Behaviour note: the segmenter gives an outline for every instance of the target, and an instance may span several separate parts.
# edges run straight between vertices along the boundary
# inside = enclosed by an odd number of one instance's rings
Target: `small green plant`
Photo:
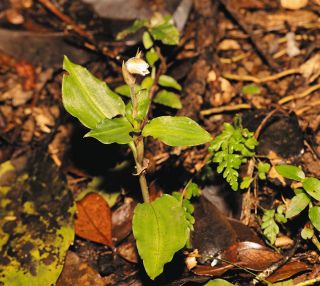
[[[175,26],[171,22],[171,16],[163,16],[156,12],[150,20],[136,20],[133,25],[118,34],[116,39],[122,39],[128,35],[136,32],[141,29],[145,29],[142,38],[142,42],[146,52],[146,59],[152,70],[150,76],[145,77],[141,83],[134,85],[137,91],[144,89],[150,90],[155,86],[157,90],[152,91],[152,92],[156,91],[155,95],[152,99],[154,103],[160,104],[166,106],[176,109],[180,109],[182,106],[179,95],[175,92],[183,90],[181,86],[175,79],[168,75],[163,74],[163,67],[160,65],[157,69],[156,65],[163,57],[160,49],[157,44],[159,40],[165,45],[177,45],[179,42],[179,33]],[[119,94],[125,96],[130,97],[130,87],[126,84],[118,87],[114,90]]]
[[[240,117],[235,117],[234,124],[224,123],[224,130],[212,142],[208,151],[212,153],[212,157],[211,161],[218,164],[217,171],[218,173],[222,173],[224,177],[234,191],[239,190],[239,184],[238,180],[239,176],[239,171],[241,164],[245,163],[256,154],[254,152],[256,146],[258,145],[258,141],[254,138],[254,134],[247,129],[242,127]],[[254,178],[245,177],[243,182],[240,188],[248,188]],[[260,170],[261,175],[264,169],[260,167],[261,171]]]
[[[301,232],[301,237],[304,239],[311,239],[320,251],[320,244],[315,234],[315,230],[320,232],[320,207],[317,205],[320,201],[320,180],[314,177],[306,177],[304,172],[298,167],[291,165],[279,165],[274,168],[283,177],[300,183],[301,187],[294,189],[294,195],[287,205],[282,204],[277,208],[277,212],[274,210],[269,210],[265,211],[262,220],[263,222],[261,227],[265,236],[267,237],[271,244],[274,244],[276,237],[279,232],[279,228],[277,223],[286,223],[288,219],[291,219],[299,215],[303,211],[308,208],[308,217],[309,221],[306,223]]]
[[[136,167],[136,175],[138,176],[144,203],[138,204],[134,211],[133,224],[133,233],[136,240],[138,251],[142,259],[146,272],[152,280],[163,272],[164,264],[172,260],[173,255],[186,245],[194,220],[192,216],[193,208],[190,202],[191,197],[198,195],[198,191],[194,184],[190,183],[182,195],[164,195],[154,201],[150,202],[146,177],[147,161],[144,157],[144,138],[150,136],[160,140],[170,146],[193,146],[206,143],[212,139],[209,133],[188,117],[161,116],[148,121],[148,112],[150,105],[150,89],[138,89],[136,85],[137,76],[144,76],[149,74],[148,65],[141,57],[140,52],[136,56],[123,63],[122,69],[123,77],[130,90],[130,100],[126,105],[118,94],[114,93],[105,83],[95,77],[86,69],[73,63],[65,56],[63,66],[68,73],[64,75],[62,85],[63,103],[66,110],[90,130],[84,137],[92,137],[105,144],[115,143],[120,144],[126,144],[131,148]]]

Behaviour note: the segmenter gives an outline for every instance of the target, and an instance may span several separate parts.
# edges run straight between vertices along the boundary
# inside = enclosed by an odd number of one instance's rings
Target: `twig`
[[[303,92],[299,94],[293,95],[292,95],[285,97],[278,101],[278,105],[279,104],[281,105],[293,100],[303,98],[307,96],[313,92],[319,89],[320,89],[320,83],[315,85],[314,85],[307,89]]]
[[[41,4],[51,12],[65,23],[70,26],[71,26],[74,31],[81,36],[91,40],[93,39],[91,34],[90,34],[84,30],[75,22],[69,17],[61,12],[55,5],[50,2],[50,0],[38,0]]]
[[[270,55],[264,52],[264,48],[262,45],[261,39],[258,38],[254,33],[251,27],[246,24],[242,18],[244,18],[239,13],[239,9],[237,9],[236,5],[236,1],[226,0],[219,0],[220,2],[231,15],[243,30],[247,33],[250,38],[252,43],[256,49],[258,53],[264,62],[268,64],[268,66],[274,70],[278,70],[278,65]]]
[[[289,69],[275,74],[261,78],[249,75],[244,75],[228,74],[230,73],[223,74],[223,78],[224,77],[227,79],[241,81],[250,81],[256,83],[262,83],[279,79],[280,78],[290,75],[296,74],[300,74],[301,73],[299,68],[292,68],[294,69]]]
[[[264,280],[272,274],[278,269],[291,259],[294,254],[299,246],[300,244],[300,239],[301,238],[297,237],[295,245],[291,248],[287,255],[286,255],[280,260],[274,263],[258,275],[256,277],[252,282],[253,285],[256,285],[259,281],[260,280]]]
[[[313,105],[309,105],[297,110],[296,112],[295,110],[296,115],[299,116],[311,109],[312,109],[316,106],[320,105],[320,100],[315,100],[317,101],[313,101],[312,104]]]
[[[231,111],[235,111],[243,109],[250,109],[252,108],[251,105],[247,104],[240,104],[236,105],[232,105],[224,106],[213,108],[208,109],[200,111],[200,114],[203,116],[211,115],[211,114],[227,112]]]

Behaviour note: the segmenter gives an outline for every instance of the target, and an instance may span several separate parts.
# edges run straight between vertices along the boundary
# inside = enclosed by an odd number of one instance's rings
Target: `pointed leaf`
[[[130,97],[130,88],[127,84],[123,84],[125,85],[122,85],[116,88],[115,91],[117,93],[123,96]]]
[[[313,226],[319,231],[320,231],[320,208],[319,206],[315,206],[309,209],[309,218]]]
[[[170,87],[180,91],[182,88],[180,84],[173,78],[171,76],[165,75],[160,75],[158,84],[164,87]]]
[[[213,280],[212,280],[205,284],[204,286],[234,286],[234,284],[232,284],[229,282],[223,279],[215,279]]]
[[[291,218],[297,215],[305,209],[308,205],[310,201],[310,199],[307,194],[303,193],[301,193],[293,197],[290,203],[286,212],[286,218]]]
[[[150,35],[146,30],[143,34],[142,41],[144,46],[146,50],[150,49],[153,45],[153,41]]]
[[[138,111],[136,119],[140,121],[143,121],[147,115],[148,113],[151,101],[149,97],[149,94],[147,89],[141,89],[137,94],[138,104],[137,102],[138,110]]]
[[[275,166],[276,171],[282,176],[288,179],[290,179],[298,181],[302,181],[305,177],[305,175],[303,171],[299,168],[295,166],[289,165],[279,165]]]
[[[62,89],[62,98],[65,109],[72,115],[80,120],[81,123],[87,127],[92,129],[101,121],[106,118],[110,119],[115,116],[120,114],[124,114],[125,106],[121,98],[110,89],[106,84],[106,83],[93,76],[88,70],[79,65],[72,63],[65,55],[64,60],[63,67],[68,73],[63,76]]]
[[[170,146],[193,146],[203,144],[208,142],[212,139],[210,134],[194,121],[187,117],[180,117],[162,116],[151,120],[144,128],[142,132],[142,136],[151,136],[158,139],[162,141],[166,144]]]
[[[175,26],[171,24],[169,20],[159,25],[155,26],[150,29],[150,32],[152,36],[155,40],[160,40],[163,44],[170,45],[177,45],[179,42],[179,33]]]
[[[142,19],[136,19],[133,24],[129,27],[117,34],[116,38],[117,40],[121,40],[124,39],[127,35],[135,33],[140,29],[146,25],[147,21]]]
[[[133,128],[129,121],[124,117],[119,117],[121,118],[107,119],[103,120],[102,122],[98,124],[96,128],[93,129],[84,136],[87,137],[92,137],[96,139],[105,144],[117,143],[120,144],[127,144],[132,141],[132,137],[130,136],[130,132],[132,132]]]
[[[109,246],[113,246],[111,228],[111,211],[107,203],[103,197],[97,193],[88,193],[84,198],[77,202],[77,218],[75,221],[75,231],[77,235],[88,240],[104,244]]]
[[[155,63],[159,60],[159,56],[153,47],[152,49],[147,52],[146,55],[146,59],[148,63],[151,67],[153,67]]]
[[[156,103],[160,104],[173,108],[177,109],[181,109],[182,107],[182,105],[180,99],[178,95],[172,92],[165,90],[161,90],[163,91],[158,92],[155,97],[153,101]]]
[[[306,190],[308,194],[317,200],[320,201],[320,180],[316,179],[318,178],[309,177],[305,179],[302,184],[303,184],[304,189]]]
[[[133,231],[137,244],[139,254],[143,260],[143,263],[146,271],[150,278],[153,279],[163,272],[164,264],[172,260],[174,254],[179,250],[184,247],[189,236],[188,223],[185,216],[185,212],[177,200],[173,196],[165,195],[150,203],[139,204],[134,211],[133,224]]]

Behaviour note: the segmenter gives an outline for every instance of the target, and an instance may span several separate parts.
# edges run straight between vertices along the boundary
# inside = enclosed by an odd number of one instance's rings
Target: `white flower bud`
[[[131,58],[125,63],[125,66],[127,70],[130,74],[136,74],[144,76],[150,73],[148,69],[149,67],[149,65],[142,59],[138,56]]]

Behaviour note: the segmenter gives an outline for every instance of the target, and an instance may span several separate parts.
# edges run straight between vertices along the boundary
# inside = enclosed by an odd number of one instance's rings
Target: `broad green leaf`
[[[153,78],[148,76],[149,77],[145,77],[141,83],[141,87],[145,89],[151,89],[152,86],[154,81]]]
[[[125,38],[127,35],[135,33],[147,24],[147,20],[137,19],[139,20],[135,20],[133,24],[129,27],[117,34],[116,38],[117,40],[121,40]]]
[[[203,144],[208,142],[212,139],[210,134],[194,121],[187,117],[180,117],[163,116],[156,118],[152,119],[144,128],[142,132],[142,136],[151,136],[158,139],[162,141],[166,144],[170,146],[193,146]]]
[[[240,185],[240,189],[248,189],[251,184],[253,180],[253,178],[251,177],[244,177]]]
[[[212,280],[206,283],[204,286],[233,286],[235,285],[223,279],[215,279],[213,280]]]
[[[319,201],[320,201],[320,180],[316,179],[318,178],[311,177],[307,177],[303,182],[303,187],[309,195],[313,197],[315,199]]]
[[[297,215],[305,209],[308,205],[310,201],[310,199],[307,194],[303,193],[302,193],[293,197],[287,209],[286,214],[286,218],[291,218]]]
[[[288,179],[290,179],[298,181],[302,181],[305,177],[305,175],[303,171],[299,168],[295,166],[291,165],[279,165],[275,166],[276,171],[282,176]]]
[[[136,120],[143,121],[147,115],[149,110],[151,100],[150,99],[148,90],[144,89],[141,89],[137,94],[138,104],[138,111]]]
[[[66,253],[74,238],[74,232],[73,219],[75,210],[72,197],[58,169],[48,156],[40,151],[28,160],[26,167],[24,162],[19,163],[19,170],[10,170],[6,178],[13,182],[10,186],[4,185],[0,186],[0,251],[1,255],[0,266],[0,285],[13,286],[35,286],[54,285],[62,270]],[[2,179],[1,184],[6,182]]]
[[[123,115],[125,110],[125,105],[121,98],[108,87],[106,83],[93,76],[88,70],[79,65],[72,63],[65,55],[64,60],[63,67],[68,73],[63,76],[62,89],[62,98],[65,109],[72,115],[80,120],[82,124],[89,128],[95,128],[97,124],[106,118],[110,119],[118,115]]]
[[[143,34],[142,41],[144,46],[146,50],[150,49],[153,45],[153,41],[150,35],[146,30]]]
[[[173,108],[177,109],[181,109],[182,107],[182,106],[179,95],[176,94],[172,92],[165,90],[161,90],[163,91],[158,92],[155,97],[153,101],[156,103],[160,104]]]
[[[117,93],[124,96],[129,97],[130,97],[130,88],[127,84],[123,84],[125,85],[122,85],[116,88],[115,91]]]
[[[160,40],[163,44],[170,45],[178,45],[179,43],[179,33],[175,26],[168,21],[170,20],[168,20],[163,23],[159,25],[153,27],[149,30],[152,36],[155,40]]]
[[[320,231],[320,207],[318,206],[314,206],[309,209],[309,218],[313,226],[319,231]]]
[[[119,117],[121,118],[107,119],[103,120],[102,122],[98,124],[96,128],[93,129],[84,136],[87,137],[92,137],[96,139],[105,144],[117,143],[120,144],[127,144],[132,141],[132,137],[130,136],[130,132],[132,132],[133,128],[129,121],[124,117]]]
[[[150,49],[146,54],[146,59],[148,63],[151,67],[153,67],[155,63],[159,60],[159,56],[157,52],[156,52],[154,48]]]
[[[182,88],[180,84],[173,78],[171,76],[165,75],[161,75],[159,78],[159,82],[158,82],[160,86],[166,87],[170,87],[180,91]]]
[[[314,229],[306,226],[305,225],[301,232],[301,237],[304,239],[311,239],[313,237],[314,233]],[[309,211],[309,217],[310,215],[310,209]]]
[[[186,243],[189,236],[188,223],[185,216],[185,212],[176,198],[169,195],[165,195],[150,203],[139,204],[134,210],[133,225],[133,233],[136,241],[139,254],[143,261],[144,266],[147,273],[151,279],[154,279],[163,272],[164,265],[172,260],[174,254],[185,246]]]
[[[247,94],[253,95],[256,94],[260,94],[261,92],[261,91],[260,87],[257,86],[253,84],[251,84],[244,86],[242,89],[242,93]]]

